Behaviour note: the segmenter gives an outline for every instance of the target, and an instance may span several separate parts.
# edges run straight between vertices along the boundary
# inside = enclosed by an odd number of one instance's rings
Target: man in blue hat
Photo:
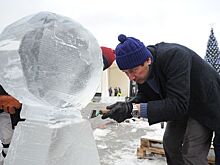
[[[214,143],[216,158],[216,164],[220,164],[219,160],[220,144],[219,140],[220,130],[220,77],[216,71],[193,51],[188,48],[178,44],[162,42],[151,46],[146,47],[142,42],[135,38],[126,36],[122,34],[117,38],[120,42],[115,49],[116,57],[116,62],[119,68],[127,75],[129,79],[135,81],[138,85],[138,93],[136,97],[129,102],[118,102],[107,107],[110,111],[102,116],[103,119],[108,118],[112,118],[118,122],[122,122],[126,119],[132,117],[132,111],[135,106],[138,110],[140,117],[147,118],[150,125],[161,122],[167,121],[167,125],[163,139],[163,143],[168,165],[208,165],[207,157],[211,142],[213,130],[216,134],[214,139]]]

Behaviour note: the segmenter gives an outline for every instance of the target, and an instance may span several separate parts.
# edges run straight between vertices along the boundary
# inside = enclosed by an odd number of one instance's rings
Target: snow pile
[[[152,138],[157,138],[161,135],[160,139],[165,129],[161,129],[161,124],[156,124],[149,127],[147,120],[139,119],[130,119],[127,121],[119,124],[110,120],[106,120],[106,126],[101,128],[97,128],[98,126],[94,129],[93,133],[95,138],[99,153],[100,159],[102,165],[165,165],[166,163],[165,158],[158,155],[154,155],[149,157],[151,159],[137,159],[136,153],[137,149],[140,145],[140,137],[150,136]]]

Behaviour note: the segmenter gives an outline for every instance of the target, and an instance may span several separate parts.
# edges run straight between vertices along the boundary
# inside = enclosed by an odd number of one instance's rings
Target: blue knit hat
[[[131,37],[127,37],[123,34],[118,35],[118,39],[120,42],[117,46],[115,50],[116,58],[116,62],[120,70],[132,69],[144,63],[149,57],[152,58],[152,54],[150,52],[145,46],[142,42],[135,38]]]

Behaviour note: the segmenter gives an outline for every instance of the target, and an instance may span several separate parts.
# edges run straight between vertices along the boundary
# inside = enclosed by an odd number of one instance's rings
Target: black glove
[[[25,121],[25,119],[21,119],[20,117],[21,107],[20,109],[16,109],[15,114],[10,114],[12,126],[12,129],[16,128],[14,127],[17,126],[18,122],[21,121]]]
[[[133,107],[131,102],[116,102],[116,103],[106,107],[106,109],[107,109],[111,110],[109,112],[102,115],[102,119],[110,118],[115,120],[119,123],[120,123],[129,118],[132,118],[132,113],[131,115]]]

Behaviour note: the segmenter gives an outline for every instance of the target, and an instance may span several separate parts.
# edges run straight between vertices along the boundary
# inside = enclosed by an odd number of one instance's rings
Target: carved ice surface
[[[8,93],[12,95],[22,102],[22,116],[27,120],[24,122],[19,122],[16,127],[12,141],[5,161],[5,165],[83,165],[88,164],[99,165],[99,159],[97,150],[93,136],[91,127],[88,121],[82,119],[80,110],[87,105],[94,95],[101,79],[101,75],[103,66],[102,61],[101,50],[96,40],[91,33],[78,23],[66,17],[60,16],[56,14],[47,12],[43,12],[26,17],[6,27],[0,36],[0,83]]]
[[[100,81],[102,69],[102,62],[101,51],[95,38],[84,28],[79,24],[68,18],[47,12],[42,12],[38,14],[26,17],[6,27],[0,36],[0,58],[1,62],[0,69],[0,82],[7,91],[24,103],[33,106],[52,106],[54,111],[67,110],[64,115],[72,111],[68,111],[69,107],[76,109],[81,109],[87,105],[90,100],[91,100]]]

